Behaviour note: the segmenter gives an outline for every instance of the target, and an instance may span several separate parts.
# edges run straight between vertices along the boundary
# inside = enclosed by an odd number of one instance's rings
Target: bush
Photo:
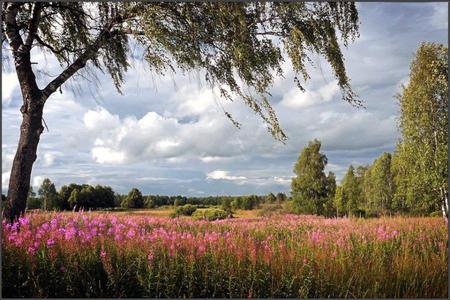
[[[258,216],[271,216],[275,214],[279,214],[284,212],[281,204],[264,204],[261,209],[257,213]]]
[[[194,205],[188,204],[185,205],[176,207],[174,211],[171,213],[171,217],[186,216],[191,216],[197,209],[198,208]]]
[[[197,210],[192,214],[193,219],[198,220],[209,220],[207,221],[219,220],[227,218],[230,214],[223,210],[222,209],[212,208],[213,209]]]
[[[442,211],[435,211],[431,213],[430,216],[431,217],[442,217]]]

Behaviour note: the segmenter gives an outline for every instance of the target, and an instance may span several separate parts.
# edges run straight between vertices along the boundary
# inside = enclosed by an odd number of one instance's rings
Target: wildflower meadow
[[[139,216],[116,215],[112,213],[74,212],[70,213],[28,213],[13,224],[3,221],[2,231],[3,297],[222,297],[245,298],[278,297],[344,297],[348,298],[417,297],[448,297],[447,248],[447,225],[442,218],[389,217],[374,219],[344,218],[327,219],[313,216],[279,215],[267,217],[228,219],[215,221],[195,220],[183,217],[174,219]]]

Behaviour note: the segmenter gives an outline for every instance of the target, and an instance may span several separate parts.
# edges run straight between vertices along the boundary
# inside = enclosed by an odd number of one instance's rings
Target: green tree
[[[401,137],[396,150],[396,160],[393,171],[397,175],[396,204],[404,197],[405,201],[412,211],[422,214],[428,214],[434,211],[441,210],[446,217],[448,216],[448,106],[448,48],[444,45],[432,43],[422,43],[418,49],[411,64],[409,82],[397,98],[399,103],[400,111],[399,125]]]
[[[356,176],[354,167],[351,164],[342,182],[342,193],[343,203],[345,203],[345,207],[344,207],[346,214],[351,215],[356,215],[361,207],[361,194],[362,196],[361,190],[360,183],[357,176]]]
[[[343,191],[342,186],[337,186],[336,189],[334,200],[334,206],[336,209],[336,216],[341,216],[345,215],[346,209],[346,204],[345,199],[343,195]]]
[[[328,174],[326,182],[326,189],[327,195],[326,200],[324,204],[324,215],[330,217],[336,215],[336,209],[334,204],[335,200],[336,188],[336,177],[334,173],[330,171]]]
[[[50,179],[46,178],[45,178],[39,188],[38,193],[42,200],[44,210],[51,210],[57,208],[58,202],[58,194],[56,190],[55,186],[51,181]]]
[[[145,197],[144,202],[144,206],[147,208],[152,208],[156,207],[156,204],[155,197],[151,195],[149,195]]]
[[[378,158],[374,162],[370,168],[366,173],[366,180],[364,180],[364,193],[367,200],[367,207],[372,211],[379,211],[385,214],[392,211],[392,205],[394,190],[394,184],[391,165],[392,155],[385,152]]]
[[[277,200],[276,196],[272,193],[269,193],[266,197],[265,202],[268,203],[273,203]]]
[[[236,197],[235,198],[231,203],[232,208],[236,210],[237,209],[241,209],[242,207],[242,197],[238,197],[240,196]]]
[[[324,172],[324,169],[327,163],[327,158],[324,154],[320,153],[321,143],[317,140],[309,142],[308,146],[303,149],[294,167],[294,172],[297,176],[292,179],[291,186],[291,193],[296,208],[298,212],[303,213],[322,215],[324,212],[324,205],[327,200],[328,195],[327,190],[327,177]]]
[[[125,197],[122,203],[122,207],[127,208],[143,208],[143,198],[142,194],[137,188],[133,188],[128,194],[126,198]]]
[[[78,189],[73,189],[70,194],[70,195],[68,199],[69,205],[73,208],[77,207],[75,208],[79,209],[80,208],[79,204],[80,202],[79,197],[79,193]]]
[[[176,71],[176,67],[183,72],[202,69],[207,83],[218,88],[223,99],[228,100],[239,98],[262,118],[275,138],[283,141],[286,137],[268,100],[270,88],[276,76],[283,76],[282,62],[289,57],[296,76],[295,81],[302,91],[305,80],[309,78],[306,65],[312,55],[319,54],[328,60],[341,89],[344,100],[354,104],[361,103],[350,87],[339,43],[340,38],[345,46],[358,35],[358,14],[354,2],[278,3],[274,2],[222,3],[212,2],[152,3],[115,1],[117,2],[72,2],[68,3],[48,2],[23,3],[19,2],[3,2],[2,7],[2,43],[11,51],[23,98],[21,128],[18,146],[12,167],[8,191],[9,208],[5,214],[12,220],[24,211],[30,178],[43,125],[42,121],[44,106],[49,98],[68,81],[83,72],[83,76],[95,74],[94,70],[99,69],[109,74],[119,92],[130,64],[131,50],[138,46],[143,49],[143,57],[153,71],[163,75],[167,70]],[[41,81],[48,80],[42,89],[37,84],[32,65],[36,60],[34,47],[58,59],[64,70],[53,78],[42,76]],[[236,126],[240,126],[229,113],[224,112]]]
[[[287,201],[287,197],[286,194],[279,192],[276,196],[277,202],[281,203]]]
[[[411,210],[411,206],[408,202],[409,197],[407,197],[408,189],[408,180],[407,167],[403,156],[399,155],[399,146],[401,147],[400,143],[392,156],[391,165],[391,171],[393,178],[394,187],[392,203],[392,209],[397,212],[405,213],[409,213]]]
[[[227,213],[232,214],[232,202],[233,198],[231,197],[224,197],[222,200],[222,209],[227,212]]]
[[[114,207],[115,203],[115,197],[114,192],[111,187],[107,186],[97,185],[94,189],[94,194],[95,200],[92,206],[92,207],[97,208],[105,208]]]
[[[62,186],[59,192],[59,195],[62,206],[64,206],[66,210],[67,209],[73,209],[73,208],[76,203],[73,199],[70,202],[69,199],[73,191],[73,190],[78,189],[76,190],[81,190],[82,186],[74,183],[70,183],[72,184]]]

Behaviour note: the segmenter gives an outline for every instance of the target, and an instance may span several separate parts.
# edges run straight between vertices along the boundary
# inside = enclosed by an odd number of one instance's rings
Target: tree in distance
[[[297,212],[301,213],[323,215],[325,211],[326,203],[330,198],[328,193],[329,179],[324,173],[324,169],[327,163],[327,157],[320,152],[321,142],[316,139],[308,143],[308,145],[302,151],[294,167],[294,172],[297,176],[292,179],[291,186],[291,191],[293,202]]]
[[[144,206],[144,200],[142,194],[137,188],[133,188],[124,199],[121,205],[124,208],[143,208]]]

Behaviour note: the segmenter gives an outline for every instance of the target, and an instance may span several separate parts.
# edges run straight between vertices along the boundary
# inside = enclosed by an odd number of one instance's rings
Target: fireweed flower
[[[188,260],[195,264],[204,262],[205,258],[217,260],[219,265],[223,266],[220,260],[225,258],[232,262],[240,262],[242,267],[251,262],[257,268],[264,263],[269,270],[277,269],[281,265],[289,268],[300,265],[320,267],[322,262],[337,257],[350,260],[348,266],[352,265],[351,259],[358,256],[361,243],[373,245],[375,249],[400,236],[398,253],[403,253],[402,247],[416,244],[418,248],[427,245],[436,245],[429,248],[444,254],[429,257],[444,257],[448,238],[440,235],[439,226],[445,223],[434,220],[429,223],[399,219],[372,219],[361,222],[351,219],[327,219],[319,217],[286,215],[281,217],[234,219],[230,219],[214,222],[180,219],[173,221],[168,219],[139,216],[114,216],[94,212],[88,217],[81,213],[72,213],[68,215],[30,214],[23,217],[14,225],[3,224],[4,249],[8,251],[21,251],[32,258],[43,247],[54,247],[50,252],[59,253],[69,258],[77,253],[94,253],[97,259],[106,266],[110,263],[108,257],[112,254],[102,246],[107,244],[119,256],[131,251],[149,264],[156,265],[160,263],[159,258],[181,261]],[[66,263],[70,263],[75,260],[68,259]],[[64,265],[68,268],[72,269],[72,265]]]

